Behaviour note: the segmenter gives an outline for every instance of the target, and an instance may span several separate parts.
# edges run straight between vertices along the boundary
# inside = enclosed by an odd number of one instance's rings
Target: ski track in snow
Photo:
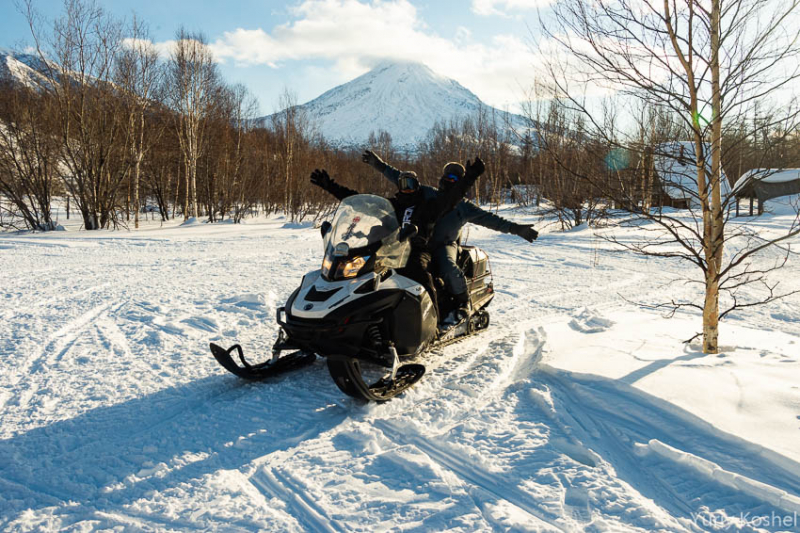
[[[280,230],[268,228],[209,228],[205,237],[186,228],[153,238],[133,236],[0,237],[5,327],[0,334],[0,528],[15,531],[69,529],[272,531],[704,531],[692,515],[704,509],[722,516],[785,514],[799,508],[800,465],[772,451],[723,432],[685,410],[634,387],[635,380],[660,368],[658,360],[627,379],[615,380],[559,370],[541,362],[549,347],[543,324],[572,321],[577,332],[587,335],[611,326],[602,314],[654,297],[690,290],[679,284],[664,285],[683,276],[680,266],[605,250],[588,234],[545,234],[533,246],[513,238],[475,230],[471,241],[489,251],[498,295],[490,307],[492,325],[484,333],[429,354],[425,379],[388,404],[363,405],[339,393],[321,360],[301,371],[263,383],[243,383],[219,368],[207,351],[207,342],[242,343],[251,357],[267,354],[275,333],[274,312],[299,282],[302,274],[319,266],[320,247],[317,230]],[[754,324],[800,335],[796,303],[781,302],[743,317]]]

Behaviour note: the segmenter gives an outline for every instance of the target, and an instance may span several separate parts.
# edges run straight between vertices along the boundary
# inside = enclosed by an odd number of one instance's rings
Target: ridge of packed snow
[[[740,474],[728,471],[713,462],[690,453],[679,450],[656,439],[652,439],[646,444],[637,444],[637,448],[641,449],[644,453],[651,452],[673,461],[687,466],[695,470],[699,473],[750,496],[763,500],[790,513],[800,513],[800,497],[790,494],[783,490]]]

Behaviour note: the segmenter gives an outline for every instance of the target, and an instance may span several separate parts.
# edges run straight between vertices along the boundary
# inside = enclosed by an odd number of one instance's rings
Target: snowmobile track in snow
[[[465,482],[486,491],[499,500],[506,500],[532,516],[551,526],[558,531],[568,531],[565,527],[558,523],[558,516],[544,512],[531,496],[515,487],[509,486],[505,480],[466,461],[459,460],[457,452],[420,435],[409,435],[405,434],[387,420],[380,420],[375,422],[376,427],[382,431],[394,442],[409,444],[415,446],[440,465],[450,470]]]
[[[267,466],[263,466],[248,479],[268,498],[275,498],[286,503],[291,511],[290,516],[299,523],[301,528],[310,531],[316,531],[332,533],[346,532],[348,529],[325,515],[325,510],[316,504],[313,498],[303,491],[301,484],[292,479],[291,475],[277,467],[271,468]]]
[[[688,289],[668,282],[690,276],[678,263],[650,261],[607,250],[583,232],[546,235],[532,245],[479,230],[475,242],[490,254],[497,296],[488,309],[493,319],[488,330],[427,354],[421,362],[430,369],[422,381],[387,404],[364,406],[339,394],[321,361],[296,373],[251,385],[226,374],[206,353],[206,340],[234,339],[253,352],[267,354],[276,330],[273,311],[294,289],[302,272],[319,268],[320,246],[318,231],[283,229],[285,220],[236,226],[210,225],[158,230],[131,238],[73,234],[0,240],[0,275],[8,294],[2,315],[11,328],[0,332],[0,350],[15,355],[0,359],[3,436],[0,440],[0,530],[76,529],[247,531],[376,531],[402,528],[413,531],[657,531],[661,533],[708,531],[692,517],[703,508],[735,520],[740,513],[788,512],[800,494],[800,465],[766,448],[725,433],[679,407],[636,388],[669,370],[693,371],[734,359],[693,361],[691,354],[631,358],[631,370],[611,379],[567,372],[546,365],[565,363],[544,331],[567,331],[568,340],[591,342],[631,327],[619,321],[598,333],[569,326],[571,320],[611,319],[633,301],[657,303]],[[734,323],[797,336],[797,304],[786,301],[763,311],[747,310]],[[792,367],[792,345],[771,357],[777,373]],[[796,435],[798,410],[792,412],[790,430]]]
[[[557,371],[547,370],[540,374],[539,385],[546,387],[556,402],[555,422],[587,448],[591,449],[639,491],[655,500],[671,514],[685,517],[687,523],[705,500],[727,509],[731,517],[741,513],[777,514],[794,509],[776,507],[753,491],[744,493],[722,484],[711,476],[692,468],[690,463],[677,462],[648,450],[647,445],[652,442],[670,442],[681,448],[690,450],[745,475],[768,478],[771,483],[781,483],[774,490],[800,494],[800,478],[782,468],[783,458],[764,450],[753,450],[757,446],[721,434],[703,422],[631,387]],[[651,473],[645,479],[639,475],[643,466]]]

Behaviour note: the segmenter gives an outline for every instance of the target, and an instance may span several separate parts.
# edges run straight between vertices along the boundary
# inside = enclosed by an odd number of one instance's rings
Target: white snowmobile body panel
[[[378,276],[373,272],[352,279],[336,281],[325,280],[321,275],[321,270],[317,270],[307,274],[303,279],[298,293],[289,312],[294,316],[305,319],[322,319],[345,303],[349,304],[375,292],[373,291],[359,293],[355,292],[361,287],[374,281]],[[419,298],[427,291],[420,284],[393,271],[389,278],[382,281],[378,281],[375,290],[396,289],[405,290]],[[322,301],[315,301],[325,294],[331,294]]]

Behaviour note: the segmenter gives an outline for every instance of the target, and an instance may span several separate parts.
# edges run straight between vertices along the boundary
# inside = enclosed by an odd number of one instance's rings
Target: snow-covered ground
[[[263,383],[244,383],[220,368],[207,351],[207,342],[242,343],[250,355],[267,354],[276,333],[274,312],[307,271],[320,267],[321,243],[318,230],[274,218],[242,224],[147,224],[139,231],[104,232],[68,231],[43,234],[0,233],[0,530],[240,531],[799,531],[800,517],[800,300],[794,297],[741,313],[721,325],[722,354],[709,356],[682,342],[700,329],[699,316],[683,312],[670,320],[632,302],[660,303],[689,290],[680,280],[693,273],[683,264],[622,254],[588,229],[543,234],[534,244],[475,227],[468,240],[485,248],[492,258],[497,295],[490,307],[493,325],[480,335],[430,355],[426,377],[411,390],[385,405],[362,405],[340,394],[321,360],[296,373]],[[784,291],[800,287],[800,267],[795,256],[777,276]],[[748,222],[766,232],[788,225],[792,218],[768,215]],[[534,221],[533,217],[509,210],[508,217]],[[624,229],[617,236],[635,238],[637,229]]]

